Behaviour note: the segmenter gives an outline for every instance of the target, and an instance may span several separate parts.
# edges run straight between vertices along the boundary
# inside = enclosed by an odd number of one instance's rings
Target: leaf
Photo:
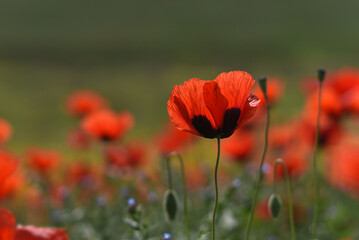
[[[197,240],[208,240],[209,238],[209,232],[206,230],[201,230],[198,235],[196,239]]]

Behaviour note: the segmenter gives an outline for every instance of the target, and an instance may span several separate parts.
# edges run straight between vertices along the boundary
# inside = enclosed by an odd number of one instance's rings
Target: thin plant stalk
[[[276,191],[275,187],[276,185],[276,168],[278,164],[281,164],[284,170],[285,174],[285,179],[287,188],[289,209],[289,214],[291,233],[291,238],[292,240],[296,240],[295,226],[294,221],[294,216],[292,194],[290,178],[287,168],[283,160],[281,159],[277,159],[275,162],[274,166],[273,185],[273,192],[275,195]]]
[[[220,138],[217,138],[217,148],[218,146],[217,153],[217,157],[216,162],[214,175],[215,189],[215,203],[213,212],[212,223],[212,239],[215,240],[215,224],[216,214],[218,202],[218,170],[220,155]]]
[[[314,196],[314,202],[313,217],[312,230],[312,234],[311,238],[312,240],[316,238],[316,234],[318,218],[319,210],[319,179],[318,175],[317,162],[318,148],[320,137],[320,120],[321,106],[322,86],[322,80],[319,76],[319,84],[318,105],[318,112],[316,122],[316,126],[315,143],[313,156],[312,165],[313,163],[314,184],[315,191]]]
[[[257,200],[258,195],[261,185],[263,177],[263,172],[262,170],[267,150],[268,140],[268,134],[270,119],[270,108],[266,92],[264,92],[267,113],[266,116],[266,122],[265,131],[264,142],[264,146],[258,171],[258,175],[254,194],[252,201],[250,214],[248,222],[245,233],[245,240],[248,240],[250,235],[252,223],[253,221],[255,207]]]
[[[179,159],[181,168],[182,175],[183,195],[184,216],[185,220],[186,229],[186,233],[188,240],[190,240],[189,221],[188,212],[187,193],[187,188],[184,163],[182,156],[177,152],[173,152],[168,156],[167,161],[167,166],[168,178],[169,186],[170,190],[173,190],[172,173],[170,165],[170,161],[175,155]]]

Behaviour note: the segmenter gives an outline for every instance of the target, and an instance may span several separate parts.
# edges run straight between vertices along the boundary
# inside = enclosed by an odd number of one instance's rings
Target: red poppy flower
[[[359,168],[359,139],[352,137],[348,137],[335,146],[328,152],[327,163],[327,175],[330,182],[336,187],[342,190],[352,194],[359,198],[359,174],[358,176]]]
[[[272,218],[270,212],[268,208],[268,199],[266,198],[257,203],[257,204],[255,208],[255,216],[260,219],[263,220],[271,220]]]
[[[241,131],[236,134],[234,134],[232,138],[227,139],[223,141],[222,145],[222,149],[223,153],[235,161],[239,161],[238,162],[247,160],[247,157],[252,153],[254,146],[254,138],[252,134],[248,131]]]
[[[111,165],[115,166],[121,169],[129,167],[136,167],[143,163],[144,162],[145,154],[146,154],[144,145],[141,143],[132,143],[124,146],[112,146],[108,147],[105,151],[105,157],[108,162]]]
[[[162,155],[166,156],[172,152],[175,151],[179,151],[185,145],[190,142],[194,139],[193,135],[189,133],[181,131],[176,128],[171,124],[167,124],[167,125],[163,132],[158,135],[155,139],[156,144],[162,154]]]
[[[68,97],[66,103],[67,109],[70,115],[77,116],[83,116],[93,111],[104,108],[108,105],[107,104],[103,97],[98,94],[97,93],[90,90],[81,90],[73,93]]]
[[[85,133],[83,129],[79,128],[77,128],[70,131],[67,136],[67,142],[70,147],[76,150],[83,150],[88,149],[91,145],[92,140],[89,135]]]
[[[7,142],[11,136],[12,134],[12,128],[10,124],[4,119],[0,118],[0,144],[3,144]]]
[[[62,157],[60,153],[58,151],[54,150],[43,149],[37,148],[33,148],[29,150],[28,149],[26,156],[29,167],[40,173],[47,173],[50,171],[55,170],[58,166]]]
[[[85,132],[93,137],[107,141],[122,138],[133,125],[134,121],[133,117],[130,113],[125,111],[118,114],[110,110],[98,110],[86,116],[82,123],[82,127],[85,131]]]
[[[3,240],[14,240],[15,234],[15,230],[16,220],[14,215],[9,211],[5,209],[1,209],[0,207],[0,239]]]
[[[257,106],[260,101],[256,96],[250,93],[250,91],[255,82],[250,74],[240,71],[233,71],[235,72],[223,73],[218,76],[212,81],[206,81],[193,78],[179,86],[174,86],[168,102],[167,107],[171,122],[180,130],[188,132],[207,138],[226,138],[232,135],[234,131],[238,128],[255,114]]]
[[[359,86],[359,71],[358,69],[350,68],[343,68],[329,75],[327,80],[328,84],[329,85],[340,94],[342,94],[351,89]]]
[[[3,240],[70,240],[66,233],[66,229],[50,228],[40,228],[32,226],[23,226],[19,225],[15,227],[16,223],[15,216],[9,211],[5,209],[0,209],[0,239]]]
[[[16,229],[15,236],[15,240],[69,240],[69,238],[67,234],[65,229],[51,228],[46,228],[40,227],[42,228],[31,226],[23,226],[19,225]]]
[[[68,177],[67,180],[68,180],[70,184],[76,184],[74,185],[81,183],[89,178],[96,178],[94,177],[96,174],[94,168],[90,165],[86,163],[78,161],[75,161],[69,165],[66,172]]]
[[[25,179],[23,173],[19,170],[21,169],[18,169],[6,179],[0,187],[0,200],[5,197],[11,196],[14,195],[19,192],[23,187],[25,183]]]
[[[18,165],[18,161],[16,157],[5,151],[1,150],[0,151],[0,187],[1,189],[6,179],[12,174],[13,174],[16,169]]]

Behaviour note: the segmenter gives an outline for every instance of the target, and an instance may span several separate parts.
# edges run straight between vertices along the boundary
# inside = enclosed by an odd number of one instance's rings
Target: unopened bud
[[[278,217],[281,210],[282,205],[281,200],[279,196],[275,194],[272,194],[269,199],[268,204],[269,211],[271,215],[274,219]]]
[[[166,217],[168,221],[174,221],[177,213],[178,205],[178,198],[176,192],[173,190],[169,190],[165,193],[164,197],[163,206]]]

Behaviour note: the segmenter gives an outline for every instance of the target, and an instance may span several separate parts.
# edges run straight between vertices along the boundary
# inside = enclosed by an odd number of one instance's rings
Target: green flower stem
[[[263,177],[262,167],[263,167],[264,162],[267,150],[268,140],[268,134],[270,119],[270,108],[266,94],[265,93],[265,97],[267,112],[266,121],[265,132],[264,147],[263,152],[261,158],[260,165],[258,171],[258,175],[253,198],[251,206],[251,210],[245,234],[245,240],[248,240],[249,238],[250,233],[253,220],[254,213],[257,199],[259,191]]]
[[[217,144],[218,148],[217,153],[217,157],[216,162],[214,175],[215,187],[215,204],[213,212],[212,223],[212,239],[215,240],[215,224],[216,214],[218,202],[218,170],[220,155],[220,138],[217,138]]]
[[[186,233],[188,240],[190,240],[189,221],[188,213],[187,194],[187,188],[184,163],[182,156],[177,152],[173,152],[168,156],[167,161],[167,167],[168,177],[169,187],[172,191],[173,190],[172,173],[170,165],[170,161],[175,155],[179,159],[181,168],[182,175],[183,195],[184,213],[186,229]]]
[[[318,110],[316,126],[315,144],[314,149],[313,158],[312,165],[313,163],[314,184],[315,190],[314,199],[313,220],[312,229],[312,233],[311,240],[316,239],[316,232],[318,219],[319,209],[319,182],[318,175],[317,162],[318,148],[320,136],[320,121],[321,105],[322,85],[322,81],[319,81],[319,85],[318,104]]]
[[[277,159],[275,162],[274,166],[273,185],[273,192],[275,195],[276,191],[275,187],[276,185],[276,168],[278,164],[281,164],[284,170],[285,174],[285,179],[287,187],[288,196],[289,206],[289,214],[290,222],[291,234],[291,238],[292,240],[296,240],[295,226],[294,221],[294,217],[293,204],[291,187],[290,178],[287,168],[283,160],[281,159]]]

